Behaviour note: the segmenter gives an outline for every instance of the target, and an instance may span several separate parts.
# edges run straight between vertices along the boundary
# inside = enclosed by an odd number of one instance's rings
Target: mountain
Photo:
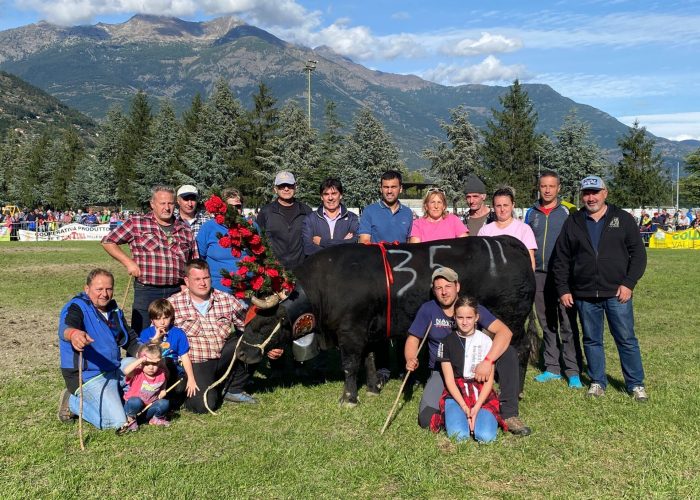
[[[0,69],[10,72],[45,90],[62,101],[96,119],[101,119],[112,104],[127,104],[139,88],[155,99],[169,98],[179,112],[186,109],[196,93],[208,95],[217,79],[224,78],[246,106],[259,83],[264,80],[280,102],[295,98],[306,108],[307,76],[303,68],[308,60],[319,61],[312,75],[313,124],[321,129],[325,100],[334,100],[340,118],[348,124],[358,107],[369,106],[397,140],[409,167],[425,166],[419,152],[430,144],[431,137],[444,137],[438,122],[449,118],[449,109],[465,104],[475,126],[483,129],[492,109],[499,106],[498,98],[507,91],[507,87],[478,85],[442,86],[411,75],[399,75],[370,70],[324,47],[313,49],[288,43],[263,30],[228,16],[205,22],[187,22],[175,18],[138,15],[123,24],[61,27],[43,22],[0,32]],[[539,131],[549,133],[560,127],[567,113],[574,107],[580,118],[590,123],[593,137],[611,155],[617,154],[617,138],[626,133],[628,127],[604,112],[562,96],[545,84],[524,86],[539,115]],[[658,148],[672,165],[700,145],[698,141],[676,142],[656,137]]]
[[[48,130],[52,132],[71,127],[75,127],[79,134],[86,138],[93,136],[96,128],[95,121],[62,103],[54,97],[13,75],[0,70],[0,140],[5,137],[6,130],[14,129],[25,135],[39,135]]]

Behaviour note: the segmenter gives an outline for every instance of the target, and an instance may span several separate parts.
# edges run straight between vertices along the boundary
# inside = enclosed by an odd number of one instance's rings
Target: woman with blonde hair
[[[447,211],[447,202],[444,190],[437,187],[433,187],[428,190],[423,202],[423,206],[424,216],[414,221],[409,241],[409,243],[415,243],[426,242],[441,239],[447,239],[468,236],[468,230],[459,217]]]

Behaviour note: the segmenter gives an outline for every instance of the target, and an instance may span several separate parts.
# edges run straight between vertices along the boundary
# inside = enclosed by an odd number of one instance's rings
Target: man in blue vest
[[[84,291],[69,301],[61,311],[58,330],[61,371],[67,388],[62,391],[59,402],[58,419],[63,422],[70,422],[79,411],[79,360],[82,353],[83,418],[99,429],[120,428],[126,421],[120,385],[122,378],[121,366],[134,358],[121,359],[121,348],[134,357],[139,345],[136,334],[127,324],[123,314],[113,299],[114,278],[111,272],[103,269],[95,269],[88,274]]]

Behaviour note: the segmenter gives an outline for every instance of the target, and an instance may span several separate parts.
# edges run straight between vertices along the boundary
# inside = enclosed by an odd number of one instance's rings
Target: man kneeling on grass
[[[61,371],[67,388],[62,391],[59,403],[58,418],[63,422],[70,422],[79,412],[79,360],[82,353],[83,419],[100,429],[120,428],[126,421],[121,392],[122,368],[135,358],[121,358],[120,347],[132,356],[136,355],[139,345],[135,332],[128,326],[122,312],[113,299],[114,278],[111,272],[103,269],[95,269],[88,274],[84,291],[69,301],[61,311],[58,330]]]

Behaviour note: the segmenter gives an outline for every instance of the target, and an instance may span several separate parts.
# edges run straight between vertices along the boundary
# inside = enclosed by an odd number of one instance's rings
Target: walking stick
[[[389,424],[395,410],[399,402],[400,398],[408,379],[412,372],[408,370],[399,389],[397,396],[393,405],[380,432],[380,435],[383,435]],[[429,332],[432,324],[429,324],[426,330],[423,338],[420,344],[417,352],[416,357],[420,354],[422,348],[428,337]]]
[[[134,419],[136,419],[150,408],[153,404],[163,398],[160,398],[155,400],[147,405],[140,411],[135,415]],[[127,430],[131,422],[127,422],[118,429],[116,431],[116,435],[122,435],[127,432]],[[181,383],[183,379],[179,378],[173,385],[166,389],[165,394],[169,393],[173,389]]]
[[[80,447],[81,451],[85,451],[83,432],[83,379],[82,375],[83,359],[83,351],[79,351],[79,368],[78,372],[79,382],[79,420],[78,431],[79,435]]]
[[[121,304],[122,310],[125,306],[126,300],[127,300],[131,285],[132,285],[133,279],[134,279],[132,275],[130,275],[129,278],[125,292],[124,297]]]

